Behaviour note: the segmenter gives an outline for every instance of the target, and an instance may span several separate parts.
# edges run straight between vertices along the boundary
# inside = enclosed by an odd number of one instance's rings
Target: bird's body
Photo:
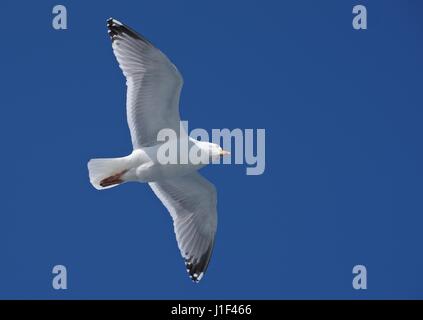
[[[104,173],[96,175],[96,165],[102,168],[101,164],[106,164],[114,161],[116,168],[121,168],[121,182],[153,182],[185,175],[195,172],[206,165],[202,163],[194,163],[188,158],[187,164],[179,161],[175,163],[162,164],[158,158],[159,150],[165,143],[158,143],[156,145],[134,149],[132,153],[126,157],[109,159],[92,159],[89,164],[93,177],[91,180],[96,188],[100,190],[109,187],[117,185],[118,184],[109,182],[104,183],[104,179],[108,178]],[[188,137],[188,150],[191,150],[191,148],[201,146],[201,142]],[[180,148],[175,148],[177,151],[174,158],[181,159]],[[180,139],[174,142],[176,146],[181,144]]]
[[[208,265],[213,247],[217,223],[217,199],[215,186],[196,172],[208,163],[193,161],[183,153],[191,150],[203,152],[210,162],[226,153],[218,145],[190,138],[180,127],[179,106],[179,97],[183,82],[182,77],[177,69],[163,53],[156,48],[146,39],[115,19],[109,19],[107,24],[112,43],[113,51],[126,78],[127,88],[127,117],[133,145],[133,151],[130,155],[119,158],[91,159],[88,164],[90,181],[94,187],[100,190],[113,187],[125,182],[141,182],[148,183],[154,192],[168,210],[173,220],[175,233],[180,251],[186,262],[187,270],[191,278],[196,282],[200,280]],[[177,153],[173,155],[177,162],[164,163],[160,157],[164,143],[173,144]],[[165,142],[157,138],[162,129],[172,130],[175,134],[173,138]],[[180,148],[184,143],[187,148]],[[188,161],[180,161],[181,157]]]

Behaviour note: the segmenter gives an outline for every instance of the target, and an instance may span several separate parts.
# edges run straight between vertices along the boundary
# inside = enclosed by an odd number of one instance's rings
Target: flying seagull
[[[180,129],[179,99],[183,81],[181,74],[168,58],[148,40],[117,20],[110,18],[107,22],[108,33],[111,39],[114,54],[126,78],[127,90],[127,99],[126,103],[127,119],[132,139],[133,151],[130,155],[118,158],[91,159],[88,164],[90,182],[98,190],[110,188],[126,182],[134,181],[147,183],[169,212],[172,218],[178,246],[185,261],[187,271],[194,282],[198,282],[206,271],[212,252],[217,224],[217,198],[215,186],[196,171],[207,164],[201,162],[173,163],[165,164],[159,159],[158,152],[165,142],[157,138],[161,129],[171,129],[176,135],[172,142],[179,147],[186,138],[189,149],[193,148],[207,155],[207,159],[211,161],[229,153],[216,144],[192,139],[185,131]],[[182,151],[178,148],[177,160]]]

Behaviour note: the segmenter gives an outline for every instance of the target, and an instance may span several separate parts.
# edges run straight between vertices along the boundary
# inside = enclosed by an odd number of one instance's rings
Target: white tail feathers
[[[105,158],[103,159],[91,159],[88,163],[89,178],[91,183],[96,189],[101,190],[114,187],[123,182],[122,176],[127,170],[127,162],[125,158]]]

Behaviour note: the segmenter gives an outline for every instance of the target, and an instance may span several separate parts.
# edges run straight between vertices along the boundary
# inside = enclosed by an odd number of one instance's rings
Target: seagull
[[[169,212],[173,221],[174,230],[179,249],[184,259],[188,274],[195,283],[199,282],[207,269],[213,249],[217,223],[217,195],[215,186],[197,172],[208,163],[203,162],[171,163],[163,164],[159,156],[159,151],[165,142],[157,138],[162,129],[169,129],[175,131],[175,138],[171,142],[180,147],[185,138],[190,151],[192,147],[205,154],[210,162],[230,153],[216,144],[192,139],[181,126],[179,111],[179,100],[183,82],[181,74],[173,63],[147,39],[116,19],[110,18],[107,22],[108,33],[111,39],[114,54],[126,79],[127,91],[126,104],[127,120],[130,131],[133,148],[131,155],[118,158],[91,159],[88,163],[88,167],[90,183],[98,190],[108,189],[126,182],[136,182],[147,183]],[[177,160],[182,152],[179,148]]]

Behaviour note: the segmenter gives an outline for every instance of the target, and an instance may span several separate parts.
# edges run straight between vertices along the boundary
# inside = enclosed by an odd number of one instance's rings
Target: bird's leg
[[[122,176],[129,170],[125,170],[121,172],[106,178],[100,181],[100,185],[101,187],[105,187],[121,183],[125,181],[122,178]]]

